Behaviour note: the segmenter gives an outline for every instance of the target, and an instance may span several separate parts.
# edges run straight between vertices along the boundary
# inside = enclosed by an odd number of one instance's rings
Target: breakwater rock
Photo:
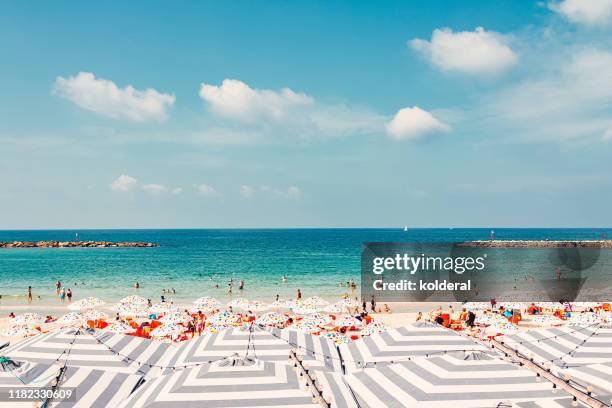
[[[481,240],[479,241],[469,241],[457,244],[458,246],[469,247],[505,248],[612,248],[612,240],[579,240],[575,241],[567,240]]]
[[[119,242],[97,241],[39,241],[35,242],[17,241],[11,242],[0,242],[0,248],[100,248],[123,247],[136,247],[140,248],[151,247],[155,247],[159,246],[158,244],[146,242]]]

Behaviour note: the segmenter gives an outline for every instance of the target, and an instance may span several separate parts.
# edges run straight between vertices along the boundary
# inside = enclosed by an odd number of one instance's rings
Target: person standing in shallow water
[[[72,299],[72,294],[73,296],[71,289],[69,289],[71,288],[67,289],[66,294],[69,304],[70,303]]]
[[[28,286],[27,298],[27,302],[30,303],[32,302],[32,287],[30,286]]]
[[[301,300],[302,296],[300,289],[297,289],[297,300]]]

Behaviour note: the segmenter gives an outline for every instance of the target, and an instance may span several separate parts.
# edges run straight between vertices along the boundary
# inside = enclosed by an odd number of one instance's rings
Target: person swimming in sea
[[[281,283],[286,283],[287,281],[287,279],[285,275],[283,275],[281,281],[283,282]]]

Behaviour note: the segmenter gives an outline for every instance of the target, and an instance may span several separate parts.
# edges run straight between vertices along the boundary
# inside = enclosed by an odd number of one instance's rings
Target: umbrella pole
[[[315,397],[320,406],[327,408],[330,408],[330,404],[327,403],[323,397],[322,393],[315,385],[313,380],[310,376],[308,372],[303,366],[300,360],[297,356],[294,350],[290,350],[290,358],[294,363],[296,367],[299,371],[301,375],[305,378],[311,392]]]
[[[516,359],[527,368],[535,372],[552,383],[558,388],[564,390],[577,399],[588,405],[589,407],[598,408],[605,408],[607,405],[578,389],[554,375],[531,360],[522,356],[516,351],[502,344],[496,340],[492,338],[491,343],[493,347]]]

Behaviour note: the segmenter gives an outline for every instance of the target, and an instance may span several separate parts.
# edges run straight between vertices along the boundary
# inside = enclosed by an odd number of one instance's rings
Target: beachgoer
[[[374,295],[372,295],[371,300],[371,308],[372,312],[375,312],[376,308],[376,303]]]
[[[61,288],[61,282],[58,280],[56,283],[56,292],[58,295]]]
[[[138,281],[134,284],[134,287],[137,289],[141,288],[140,287],[140,285]]]
[[[27,297],[28,303],[31,303],[32,301],[32,288],[30,285],[28,288]]]
[[[152,307],[152,302],[150,298],[147,299],[147,304],[149,308]]]
[[[417,316],[415,321],[421,321],[422,319],[422,312],[418,312]]]
[[[10,312],[8,316],[10,318],[14,318],[17,316],[12,312]]]
[[[300,290],[301,289],[297,289],[297,300],[301,300],[302,296],[302,294]]]
[[[276,301],[279,301],[279,294],[277,294],[276,297]]]
[[[60,291],[60,301],[63,303],[65,299],[66,293],[65,289],[63,287]]]
[[[170,289],[172,290],[172,294],[176,294],[176,290],[174,288]]]
[[[232,285],[230,282],[228,285],[228,289],[227,294],[231,295],[232,293]]]
[[[286,283],[287,281],[287,279],[285,275],[283,275],[282,278],[282,283]]]
[[[365,299],[362,303],[362,308],[364,312],[366,311],[366,307],[367,307]]]
[[[161,295],[161,302],[164,303],[165,301],[165,296],[163,295]]]
[[[384,304],[384,311],[385,313],[389,313],[390,315],[391,311],[391,310],[388,304]]]
[[[201,312],[199,310],[198,314],[197,327],[198,336],[201,336],[203,331],[204,323],[203,316]]]
[[[475,325],[475,320],[476,316],[473,311],[470,310],[467,315],[466,323],[468,327],[473,328]]]
[[[73,294],[70,288],[69,288],[66,293],[67,299],[68,297],[68,302],[71,302]]]
[[[245,281],[241,280],[239,286],[239,290],[241,290],[241,292],[244,288],[244,282]]]

